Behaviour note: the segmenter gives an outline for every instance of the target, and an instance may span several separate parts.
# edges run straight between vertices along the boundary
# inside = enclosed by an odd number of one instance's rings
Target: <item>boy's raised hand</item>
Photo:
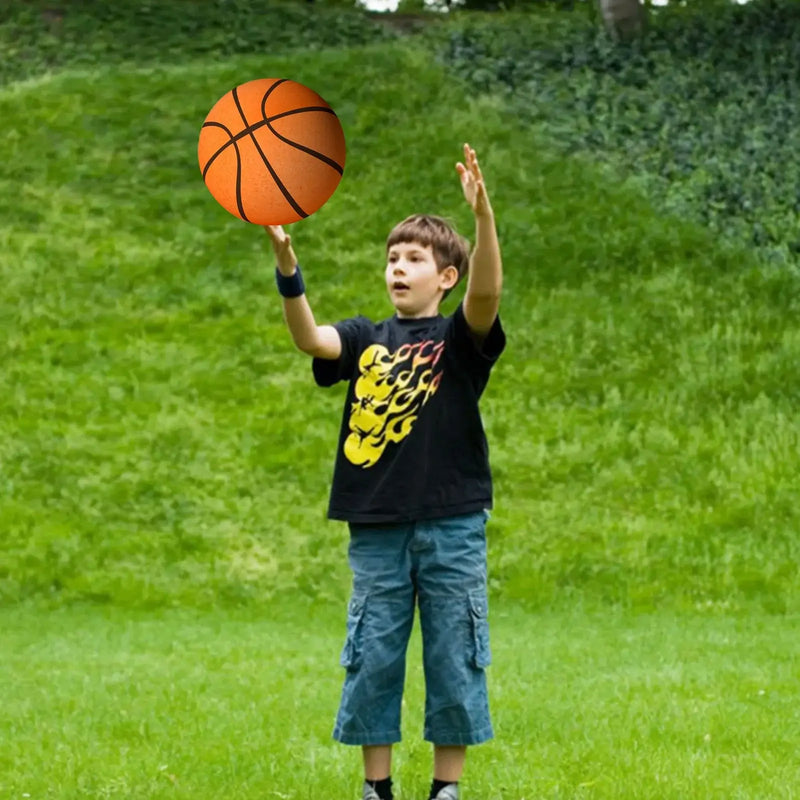
[[[460,162],[456,164],[465,198],[476,216],[492,215],[492,211],[482,174],[478,162],[475,150],[465,143],[464,148],[465,164]]]
[[[278,269],[284,274],[291,275],[294,271],[297,260],[291,245],[291,238],[280,225],[265,225],[264,228],[271,240],[276,257]]]

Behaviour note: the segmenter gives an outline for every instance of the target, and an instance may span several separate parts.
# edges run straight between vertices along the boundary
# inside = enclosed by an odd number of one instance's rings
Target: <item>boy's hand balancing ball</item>
[[[343,174],[346,152],[344,134],[338,118],[329,105],[315,92],[303,85],[287,79],[266,78],[251,81],[237,86],[217,101],[202,124],[198,145],[198,160],[206,186],[214,197],[226,210],[245,221],[260,225],[280,225],[293,223],[317,211],[333,194]]]

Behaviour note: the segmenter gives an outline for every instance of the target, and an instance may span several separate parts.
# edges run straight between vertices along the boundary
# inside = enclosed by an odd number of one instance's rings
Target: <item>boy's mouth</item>
[[[393,291],[407,291],[410,287],[405,283],[401,281],[395,281],[392,285]]]

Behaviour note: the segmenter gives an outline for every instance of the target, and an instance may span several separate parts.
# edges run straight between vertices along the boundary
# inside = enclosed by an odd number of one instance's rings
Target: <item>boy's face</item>
[[[437,267],[431,245],[426,246],[413,242],[402,242],[391,246],[388,251],[385,277],[390,298],[400,318],[409,318],[435,316],[444,291],[454,286],[458,279],[458,272],[455,266],[450,265],[440,272]]]

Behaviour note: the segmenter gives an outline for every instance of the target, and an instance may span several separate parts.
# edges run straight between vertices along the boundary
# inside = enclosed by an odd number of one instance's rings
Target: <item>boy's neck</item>
[[[432,319],[438,318],[440,316],[439,303],[432,302],[413,314],[403,313],[395,306],[395,318],[399,320]]]
[[[395,317],[398,321],[407,322],[439,318],[442,314],[437,310],[432,314],[423,312],[418,315],[408,316],[410,315],[402,315],[396,310]]]

